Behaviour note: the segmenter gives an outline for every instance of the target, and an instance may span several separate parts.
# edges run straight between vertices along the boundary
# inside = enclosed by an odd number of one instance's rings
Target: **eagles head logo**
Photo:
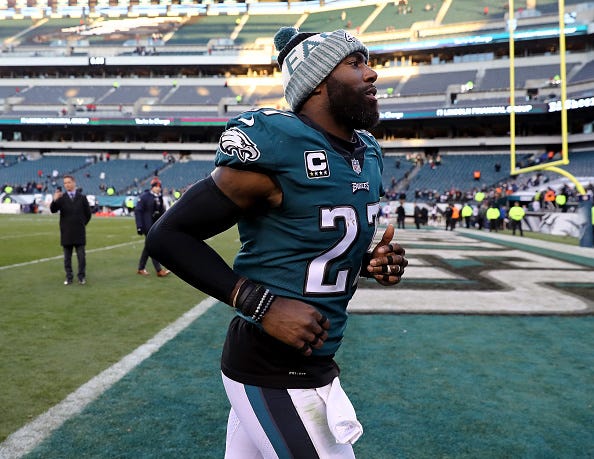
[[[224,155],[235,156],[244,163],[248,161],[255,161],[260,158],[260,153],[256,145],[244,132],[237,128],[230,128],[223,133],[219,142],[219,148]]]

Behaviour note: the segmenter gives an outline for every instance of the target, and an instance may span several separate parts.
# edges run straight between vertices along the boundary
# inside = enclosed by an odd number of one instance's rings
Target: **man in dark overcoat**
[[[86,226],[91,218],[91,211],[89,203],[86,196],[80,191],[76,189],[76,182],[73,176],[69,175],[64,175],[63,180],[65,192],[59,187],[54,194],[49,208],[52,213],[60,212],[59,227],[60,225],[60,239],[64,255],[64,267],[66,275],[64,285],[68,285],[72,284],[74,278],[72,266],[72,255],[74,250],[76,250],[78,265],[78,271],[77,276],[79,284],[83,285],[86,284],[86,256],[85,252],[86,238]]]

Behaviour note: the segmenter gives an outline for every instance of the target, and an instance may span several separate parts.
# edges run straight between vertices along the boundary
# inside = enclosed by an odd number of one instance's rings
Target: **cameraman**
[[[162,185],[159,179],[156,177],[151,180],[150,186],[150,190],[146,190],[140,195],[134,211],[138,235],[147,235],[151,227],[161,216],[166,211],[162,194]],[[137,274],[144,276],[148,276],[149,272],[145,269],[149,256],[145,245],[139,260]],[[171,272],[163,268],[159,262],[151,257],[152,262],[158,277],[165,277]]]

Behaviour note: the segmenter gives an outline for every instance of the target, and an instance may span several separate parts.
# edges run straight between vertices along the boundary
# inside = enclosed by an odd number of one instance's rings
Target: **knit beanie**
[[[368,49],[356,38],[344,30],[337,30],[333,32],[313,33],[300,33],[295,27],[281,27],[274,37],[274,45],[279,52],[278,63],[282,73],[282,81],[286,100],[293,111],[297,111],[313,91],[334,69],[342,60],[351,54],[358,51],[369,57]]]

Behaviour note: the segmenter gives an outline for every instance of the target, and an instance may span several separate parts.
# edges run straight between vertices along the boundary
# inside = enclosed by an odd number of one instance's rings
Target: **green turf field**
[[[454,314],[352,314],[344,344],[336,359],[343,368],[342,381],[366,430],[354,448],[359,459],[424,458],[591,458],[594,439],[593,316],[489,316]],[[2,300],[0,326],[0,441],[53,406],[84,384],[139,347],[206,297],[173,276],[144,278],[135,274],[143,239],[136,235],[132,218],[94,218],[88,226],[88,285],[64,286],[57,217],[28,215],[24,216],[0,216],[0,296]],[[219,356],[231,310],[217,303],[61,427],[27,457],[32,458],[223,458],[227,404],[219,374]],[[238,244],[235,229],[210,241],[229,261]],[[398,302],[398,289],[389,294]]]
[[[14,266],[7,269],[0,269],[0,295],[2,299],[0,331],[0,441],[13,431],[61,400],[79,386],[132,351],[205,297],[176,277],[157,278],[149,261],[147,268],[153,275],[145,278],[135,273],[144,238],[137,235],[133,218],[93,218],[87,228],[87,285],[63,285],[64,275],[57,216],[38,215],[2,216],[0,220],[0,267]],[[236,233],[232,230],[212,244],[230,256],[238,245]],[[72,260],[76,270],[76,255]]]
[[[574,459],[591,457],[593,411],[591,338],[594,327],[594,317],[509,317],[421,315],[356,315],[351,318],[347,338],[338,359],[343,368],[342,383],[354,404],[366,432],[354,447],[358,459],[437,458],[561,458]],[[27,459],[70,458],[223,458],[228,405],[219,376],[218,360],[228,314],[221,314],[216,304],[204,315],[61,428],[30,455]]]

